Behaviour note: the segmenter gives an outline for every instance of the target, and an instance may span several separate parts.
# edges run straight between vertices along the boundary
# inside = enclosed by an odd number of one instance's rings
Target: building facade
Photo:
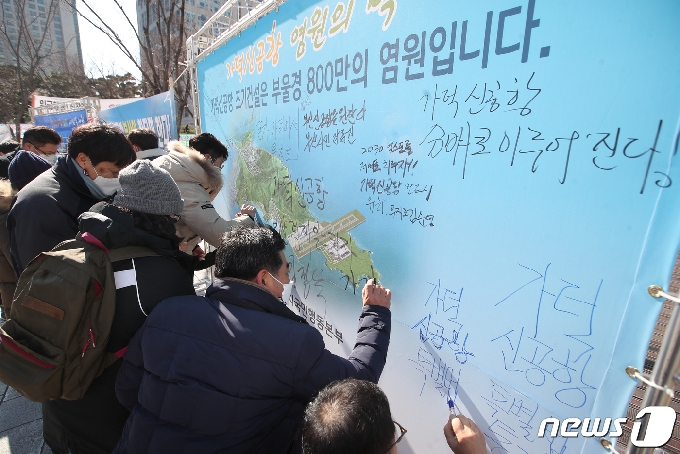
[[[16,65],[16,58],[11,48],[16,48],[20,39],[22,44],[38,50],[40,55],[47,55],[39,67],[47,73],[54,72],[83,72],[83,61],[77,13],[70,0],[2,0],[2,21],[0,37],[0,65]]]

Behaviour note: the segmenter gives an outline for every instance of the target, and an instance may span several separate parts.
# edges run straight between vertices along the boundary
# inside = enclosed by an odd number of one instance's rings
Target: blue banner
[[[394,418],[409,430],[399,452],[449,452],[440,430],[447,419],[449,397],[485,431],[490,452],[568,454],[603,450],[592,436],[538,437],[539,425],[544,418],[622,418],[636,383],[624,371],[631,365],[643,370],[645,354],[662,303],[646,292],[652,283],[667,288],[680,241],[680,162],[677,157],[680,110],[680,51],[677,27],[680,3],[673,1],[650,2],[514,0],[428,2],[396,0],[288,1],[203,59],[198,66],[202,127],[229,144],[232,151],[224,169],[231,180],[217,205],[233,214],[243,202],[253,204],[285,237],[296,289],[285,298],[291,308],[317,327],[331,350],[344,356],[353,348],[362,286],[373,276],[392,289],[394,326],[386,370],[380,382],[390,398]],[[613,424],[602,434],[617,437]]]
[[[78,111],[41,116],[36,116],[33,123],[37,126],[46,126],[55,130],[62,138],[62,143],[59,147],[60,152],[65,152],[68,143],[68,139],[73,129],[77,126],[88,122],[86,110],[80,110]]]
[[[176,103],[173,90],[160,94],[121,106],[101,111],[97,114],[100,119],[121,129],[126,134],[137,128],[144,128],[154,130],[159,138],[159,147],[165,147],[169,141],[178,139],[176,123]]]

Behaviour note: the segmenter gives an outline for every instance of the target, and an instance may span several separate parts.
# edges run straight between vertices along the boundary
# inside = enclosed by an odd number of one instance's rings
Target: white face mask
[[[105,178],[101,176],[97,173],[96,169],[90,160],[90,164],[91,164],[97,177],[93,180],[94,182],[106,196],[110,196],[117,192],[120,187],[119,178]]]
[[[37,154],[44,159],[49,163],[52,165],[56,162],[60,155],[59,153],[51,154],[52,155],[44,154],[39,154],[41,153]]]
[[[267,271],[273,279],[277,281],[283,288],[283,293],[289,292],[291,291],[293,286],[294,286],[294,281],[291,280],[288,284],[285,284],[280,281],[274,276],[269,272]]]

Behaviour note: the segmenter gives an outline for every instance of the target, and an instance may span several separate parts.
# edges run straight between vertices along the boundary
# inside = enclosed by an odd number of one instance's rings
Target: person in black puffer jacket
[[[79,231],[95,236],[108,250],[129,246],[144,246],[159,255],[135,258],[112,263],[116,285],[116,309],[107,350],[112,353],[124,349],[158,303],[168,297],[182,295],[195,295],[193,284],[193,270],[198,259],[181,252],[179,248],[181,239],[175,233],[176,214],[182,212],[183,204],[178,187],[168,173],[146,160],[139,160],[120,172],[120,188],[112,204],[101,201],[79,217]],[[43,404],[43,427],[45,440],[54,453],[93,454],[111,453],[117,443],[129,413],[118,401],[115,394],[115,380],[122,360],[117,360],[94,381],[82,399],[73,401],[58,399]]]
[[[350,377],[378,382],[386,362],[391,328],[390,291],[370,279],[362,291],[363,308],[355,308],[359,323],[353,350],[346,359],[326,350],[322,333],[290,310],[280,299],[289,280],[289,264],[283,252],[286,243],[272,227],[241,226],[224,234],[216,258],[216,280],[203,297],[178,296],[162,302],[150,316],[131,341],[116,382],[116,393],[121,403],[132,411],[115,452],[119,454],[214,453],[245,454],[281,454],[301,452],[300,433],[306,404],[322,389],[333,381]]]
[[[118,175],[120,170],[135,160],[135,152],[123,133],[116,128],[108,125],[85,124],[75,128],[71,134],[68,145],[68,156],[60,156],[52,169],[41,174],[19,191],[7,217],[12,264],[18,277],[33,258],[43,252],[49,251],[62,241],[74,238],[78,230],[78,217],[95,204],[112,196],[118,188]]]

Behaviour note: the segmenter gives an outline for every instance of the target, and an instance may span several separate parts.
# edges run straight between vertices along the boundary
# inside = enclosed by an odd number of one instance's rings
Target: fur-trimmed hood
[[[162,156],[154,160],[155,164],[169,172],[176,183],[181,187],[181,183],[197,183],[204,187],[209,194],[211,200],[215,198],[223,186],[223,178],[220,169],[216,167],[197,150],[184,146],[180,141],[170,141],[167,148],[170,152],[168,155]]]
[[[9,180],[5,179],[0,179],[0,215],[8,213],[13,199],[17,192],[12,188]]]

